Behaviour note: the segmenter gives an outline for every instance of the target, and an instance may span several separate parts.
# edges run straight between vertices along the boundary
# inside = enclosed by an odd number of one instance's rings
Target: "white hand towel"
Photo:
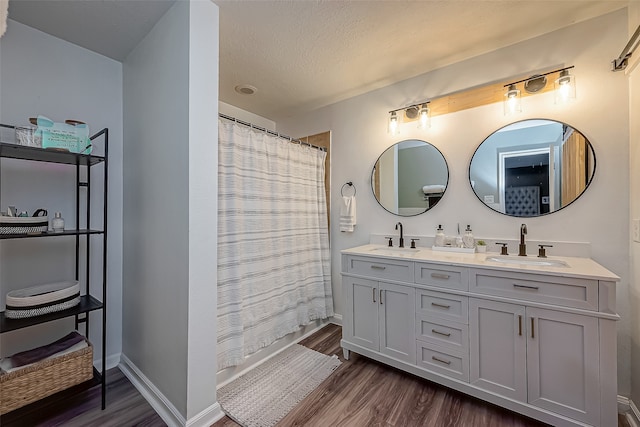
[[[356,224],[356,201],[355,196],[343,196],[340,207],[340,222],[339,224],[341,232],[353,232]]]
[[[422,190],[425,195],[430,194],[435,194],[444,192],[446,186],[442,185],[426,185],[422,187]]]

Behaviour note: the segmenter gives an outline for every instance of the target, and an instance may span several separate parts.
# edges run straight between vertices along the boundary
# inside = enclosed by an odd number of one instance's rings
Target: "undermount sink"
[[[570,267],[565,261],[553,259],[537,258],[516,257],[500,256],[489,256],[485,258],[485,261],[495,262],[507,264],[522,265],[540,266],[563,267]]]
[[[402,256],[407,257],[416,255],[420,250],[416,248],[412,249],[413,248],[386,247],[378,247],[371,250],[374,254],[392,256]]]

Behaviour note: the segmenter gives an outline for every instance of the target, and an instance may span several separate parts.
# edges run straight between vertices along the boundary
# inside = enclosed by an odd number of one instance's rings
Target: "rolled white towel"
[[[445,185],[426,185],[422,187],[422,190],[424,194],[430,194],[443,193],[445,189]]]

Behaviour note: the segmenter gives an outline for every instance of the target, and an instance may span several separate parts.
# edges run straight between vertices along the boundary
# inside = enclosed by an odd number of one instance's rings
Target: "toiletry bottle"
[[[458,222],[457,229],[457,234],[455,238],[455,247],[460,248],[464,248],[464,242],[462,237],[460,233],[460,227]]]
[[[464,248],[474,248],[475,246],[475,240],[471,230],[470,225],[467,225],[467,229],[466,227],[464,234],[463,239]]]
[[[56,211],[55,216],[52,220],[52,226],[53,232],[63,232],[64,230],[64,220],[61,216],[61,212],[57,212]]]
[[[441,247],[445,246],[445,235],[442,228],[442,225],[439,225],[436,232],[434,246]]]

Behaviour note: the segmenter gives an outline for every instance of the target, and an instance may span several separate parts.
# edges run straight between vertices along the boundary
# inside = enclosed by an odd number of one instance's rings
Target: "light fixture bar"
[[[394,110],[390,110],[389,113],[392,113],[405,110],[416,107],[418,107],[418,108],[424,105],[426,105],[430,103],[430,101],[426,101],[422,102],[399,108],[398,108]]]
[[[625,69],[628,64],[628,60],[632,55],[640,40],[640,24],[618,57],[612,61],[612,71],[621,71]]]
[[[537,74],[521,80],[505,84],[504,87],[507,87],[531,80],[533,78],[537,78],[560,72],[574,68],[573,64],[572,66],[570,66],[558,69],[541,74]]]

